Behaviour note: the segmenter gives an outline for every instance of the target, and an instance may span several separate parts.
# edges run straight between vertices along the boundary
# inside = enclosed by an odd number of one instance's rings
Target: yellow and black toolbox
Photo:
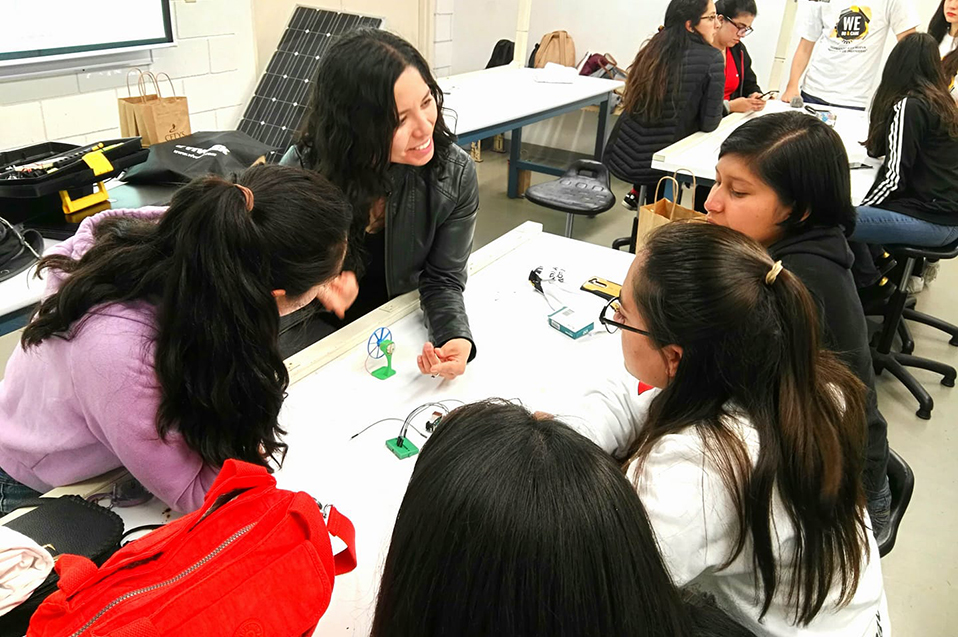
[[[142,148],[140,137],[107,140],[83,146],[58,142],[47,142],[0,153],[0,215],[10,222],[39,230],[45,236],[55,239],[63,239],[72,236],[83,217],[109,207],[108,195],[104,182],[118,175],[127,168],[145,161],[150,151]]]

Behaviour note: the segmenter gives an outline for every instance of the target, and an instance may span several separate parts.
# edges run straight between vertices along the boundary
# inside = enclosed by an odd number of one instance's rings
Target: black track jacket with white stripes
[[[922,98],[906,97],[893,106],[893,115],[885,144],[885,158],[872,187],[861,205],[882,208],[941,225],[958,226],[958,140],[950,138],[944,130],[939,117]]]

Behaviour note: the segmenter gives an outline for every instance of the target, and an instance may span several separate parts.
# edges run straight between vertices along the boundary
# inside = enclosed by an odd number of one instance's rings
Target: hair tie
[[[765,278],[765,283],[770,286],[776,282],[778,276],[782,271],[784,269],[781,260],[774,263]]]
[[[234,184],[241,192],[244,196],[246,208],[248,212],[252,212],[254,205],[254,195],[250,189],[242,185],[238,184]]]
[[[663,31],[665,28],[665,26],[664,25],[660,25],[657,30],[659,32]]]

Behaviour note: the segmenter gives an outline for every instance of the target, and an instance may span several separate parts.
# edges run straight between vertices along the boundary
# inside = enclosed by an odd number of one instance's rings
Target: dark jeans
[[[39,497],[40,493],[20,483],[10,476],[0,468],[0,516],[6,515],[18,507],[24,501]]]
[[[873,535],[877,538],[883,529],[888,524],[890,517],[890,509],[892,501],[892,496],[889,484],[886,477],[882,490],[877,494],[867,493],[867,508],[871,519]]]
[[[832,106],[861,111],[865,111],[866,107],[850,106],[832,103],[831,103],[809,94],[804,91],[801,91],[801,96],[803,101],[808,104]]]

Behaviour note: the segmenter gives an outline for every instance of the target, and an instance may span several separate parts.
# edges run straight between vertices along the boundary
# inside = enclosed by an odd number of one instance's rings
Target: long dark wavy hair
[[[867,555],[862,476],[865,439],[864,386],[833,354],[821,350],[817,305],[798,278],[784,269],[772,283],[765,282],[774,262],[757,242],[733,230],[709,224],[676,224],[664,226],[649,236],[631,293],[657,347],[678,344],[684,350],[674,378],[652,401],[647,422],[632,449],[630,460],[641,464],[664,436],[694,427],[703,440],[710,461],[716,465],[735,506],[739,531],[736,548],[725,564],[730,564],[749,544],[764,598],[762,617],[781,587],[799,625],[807,625],[821,610],[834,584],[839,585],[839,604],[847,604],[854,596]],[[787,522],[795,528],[795,546],[788,564],[778,563],[775,525]],[[757,432],[760,446],[754,468],[744,443],[731,421],[741,414]],[[776,491],[789,519],[772,520]]]
[[[933,37],[926,33],[915,33],[907,36],[895,45],[887,61],[871,107],[868,138],[865,143],[866,149],[871,156],[885,155],[890,126],[894,117],[894,106],[904,97],[923,100],[940,119],[942,128],[952,139],[958,139],[958,109],[949,91],[950,78],[946,76],[939,55],[938,45]]]
[[[38,271],[56,270],[67,275],[59,290],[44,301],[21,337],[23,348],[40,346],[48,338],[70,339],[82,326],[84,318],[104,304],[143,300],[156,307],[155,368],[161,396],[156,425],[161,438],[174,429],[209,465],[218,466],[230,457],[266,466],[266,456],[281,463],[286,448],[277,419],[289,380],[278,346],[279,314],[272,290],[281,288],[293,299],[339,273],[346,246],[351,211],[341,192],[321,176],[304,170],[275,166],[256,166],[245,171],[237,181],[254,192],[254,208],[248,213],[244,195],[232,182],[216,177],[199,178],[178,190],[159,222],[119,217],[104,220],[95,227],[95,244],[78,260],[63,255],[42,258]]]
[[[927,33],[933,37],[939,46],[943,38],[951,30],[951,25],[947,20],[945,16],[945,0],[942,0],[937,10],[933,15],[928,26]],[[958,72],[958,47],[952,49],[942,60],[945,75],[948,80],[949,84]]]
[[[849,162],[843,141],[835,130],[820,120],[798,112],[790,111],[768,115],[749,120],[734,130],[721,145],[719,158],[730,155],[740,158],[768,185],[774,190],[782,204],[792,209],[789,215],[780,225],[787,235],[799,234],[813,228],[841,227],[847,237],[854,231],[857,211],[852,203]]]
[[[684,52],[696,42],[708,44],[697,32],[689,32],[686,28],[686,22],[690,22],[693,27],[697,25],[708,6],[708,0],[672,0],[668,6],[663,27],[640,48],[630,67],[625,89],[623,106],[626,113],[635,114],[649,121],[657,120],[664,110],[666,101],[680,88]]]
[[[369,211],[375,201],[388,195],[392,187],[388,173],[393,135],[400,123],[395,100],[394,87],[401,74],[409,67],[416,68],[429,88],[437,107],[437,118],[433,133],[434,155],[427,168],[432,169],[441,162],[455,138],[444,121],[442,112],[443,94],[427,63],[415,47],[401,37],[379,29],[359,28],[343,36],[330,47],[320,64],[311,97],[309,112],[297,143],[304,167],[316,170],[344,191],[353,207],[354,221],[351,236],[354,240],[350,248],[350,270],[361,266],[353,256],[359,256],[363,232],[369,221]]]
[[[560,421],[537,418],[521,406],[499,401],[487,401],[463,406],[447,416],[422,448],[398,514],[385,564],[371,633],[372,637],[525,636],[575,637],[616,635],[630,637],[743,637],[751,635],[702,597],[676,591],[659,555],[651,526],[639,498],[610,456]]]

